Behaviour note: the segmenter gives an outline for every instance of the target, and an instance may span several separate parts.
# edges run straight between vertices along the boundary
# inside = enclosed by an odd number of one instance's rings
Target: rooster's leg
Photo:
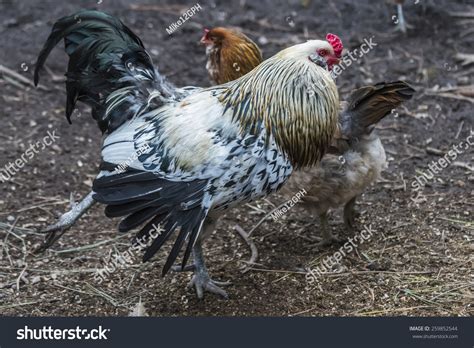
[[[340,243],[341,241],[340,239],[334,236],[328,227],[328,219],[327,212],[325,212],[320,214],[321,229],[322,237],[320,241],[321,242],[316,243],[316,247],[324,247],[329,246],[335,243]]]
[[[344,221],[346,228],[350,231],[352,231],[354,226],[355,220],[357,213],[355,210],[356,197],[354,197],[346,203],[344,207]]]
[[[90,192],[81,202],[75,203],[71,193],[71,210],[61,215],[56,223],[38,231],[38,232],[47,234],[43,243],[35,252],[40,252],[44,251],[55,243],[69,228],[73,226],[78,219],[97,202],[92,198],[94,192]]]
[[[202,299],[203,297],[204,291],[206,291],[220,295],[227,299],[228,297],[227,293],[222,289],[218,286],[230,285],[230,282],[223,282],[215,281],[210,278],[209,274],[205,265],[202,248],[201,244],[202,238],[199,238],[196,242],[193,248],[194,265],[194,274],[188,286],[189,287],[195,287],[198,299]],[[205,222],[203,229],[201,233],[201,237],[203,237],[214,230],[215,224],[214,222]]]
[[[230,285],[230,282],[223,282],[215,281],[210,278],[209,274],[205,265],[202,249],[201,242],[198,240],[193,248],[194,259],[194,263],[195,269],[193,277],[190,282],[188,286],[191,287],[195,287],[198,299],[202,299],[203,297],[204,291],[206,291],[220,295],[227,299],[229,295],[222,289],[218,286]]]

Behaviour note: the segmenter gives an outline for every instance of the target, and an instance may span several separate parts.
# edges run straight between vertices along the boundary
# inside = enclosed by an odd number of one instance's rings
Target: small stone
[[[457,186],[461,187],[465,187],[465,185],[464,181],[460,180],[457,180],[456,183]]]

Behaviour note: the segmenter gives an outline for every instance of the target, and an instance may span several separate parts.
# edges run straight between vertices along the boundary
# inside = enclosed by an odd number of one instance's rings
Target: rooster
[[[67,97],[65,114],[69,124],[77,101],[83,102],[91,107],[93,117],[102,133],[109,134],[140,111],[141,104],[148,96],[147,90],[152,89],[162,100],[178,100],[199,89],[192,87],[179,89],[167,81],[152,64],[151,59],[139,37],[117,18],[103,12],[94,10],[83,10],[63,18],[56,22],[49,37],[37,59],[34,76],[34,83],[38,86],[41,70],[50,52],[59,41],[64,39],[65,49],[70,58],[70,63],[66,84]],[[45,242],[36,251],[42,251],[54,244],[78,219],[96,203],[91,192],[79,203],[73,202],[71,197],[71,210],[60,216],[56,223],[39,231],[47,234]],[[136,85],[141,80],[140,89],[135,89],[136,95],[125,100],[111,112],[106,112],[106,98],[112,91]],[[145,78],[141,75],[150,74]]]
[[[207,61],[206,68],[212,81],[217,84],[221,84],[235,80],[249,72],[263,61],[262,55],[258,46],[249,38],[241,32],[229,28],[217,27],[210,30],[206,28],[204,35],[200,41],[206,48]]]
[[[312,168],[294,172],[288,183],[284,186],[283,191],[288,197],[303,188],[308,192],[302,199],[303,206],[321,219],[322,239],[319,245],[323,246],[328,245],[337,240],[327,227],[327,213],[330,208],[334,209],[344,205],[344,221],[347,228],[352,229],[355,215],[354,207],[357,196],[363,193],[368,186],[377,180],[386,163],[385,151],[378,136],[373,131],[374,125],[402,103],[411,98],[414,91],[406,82],[392,82],[363,87],[352,92],[345,104],[344,110],[339,114],[338,128],[332,141],[331,154],[326,154],[319,165]],[[220,46],[210,43],[216,57],[222,56],[220,47],[228,47],[225,60],[213,59],[213,55],[208,55],[207,68],[214,73],[210,76],[218,76],[222,82],[227,82],[225,71],[230,69],[230,63],[236,59],[242,59],[242,50],[232,50],[231,47],[247,47],[246,55],[250,57],[256,57],[260,51],[255,43],[249,44],[250,38],[243,39],[233,36],[229,30],[224,28],[219,28],[220,38]],[[248,66],[249,70],[260,64],[261,60],[252,59],[253,66]],[[243,76],[243,72],[239,71],[235,73],[236,78]],[[227,62],[227,66],[223,66],[223,62]]]
[[[101,171],[93,184],[94,200],[106,205],[105,214],[109,217],[123,217],[118,229],[123,232],[141,227],[135,238],[136,243],[145,238],[149,244],[143,256],[144,261],[148,260],[175,234],[175,241],[162,270],[162,275],[168,273],[186,243],[181,265],[184,270],[192,251],[194,262],[194,274],[191,281],[201,299],[205,290],[227,297],[227,293],[219,287],[220,283],[211,279],[205,265],[201,243],[213,230],[220,215],[233,206],[267,195],[280,189],[294,169],[316,164],[328,148],[336,128],[339,103],[338,92],[329,72],[320,66],[320,59],[333,62],[340,58],[342,43],[336,35],[328,34],[325,40],[313,40],[290,47],[278,53],[241,78],[223,85],[196,91],[180,100],[163,90],[150,58],[141,45],[117,42],[113,44],[97,35],[91,43],[88,36],[75,36],[75,45],[69,61],[68,74],[74,76],[77,89],[88,95],[94,93],[96,86],[103,86],[94,101],[101,105],[101,120],[111,120],[116,113],[128,121],[106,134],[103,145]],[[58,41],[72,33],[77,22],[62,22],[55,25],[42,53],[49,52]],[[116,168],[126,162],[145,144],[151,149],[134,159],[124,170],[117,172]],[[317,94],[319,102],[313,102],[307,92],[309,88]],[[154,233],[158,224],[163,227],[159,234]],[[85,61],[91,62],[95,69],[89,69]]]

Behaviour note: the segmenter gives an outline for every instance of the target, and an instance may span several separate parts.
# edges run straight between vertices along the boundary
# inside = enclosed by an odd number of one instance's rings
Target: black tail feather
[[[147,248],[143,257],[144,262],[149,260],[175,232],[179,231],[169,255],[163,268],[163,276],[167,273],[179,254],[185,242],[188,242],[183,258],[182,265],[186,263],[206,217],[208,209],[203,203],[204,195],[204,190],[207,184],[207,180],[196,180],[189,182],[174,182],[160,178],[153,173],[131,170],[124,173],[102,177],[95,180],[93,187],[95,200],[108,205],[106,209],[107,216],[127,216],[120,222],[119,231],[127,231],[145,224],[143,228],[136,234],[135,241],[145,241],[154,234],[155,238]],[[157,228],[161,224],[162,230],[157,234]]]
[[[92,115],[103,132],[111,132],[133,116],[140,105],[145,105],[150,89],[158,90],[165,98],[174,98],[175,88],[161,77],[153,66],[150,56],[146,51],[141,40],[127,27],[118,19],[103,12],[91,10],[84,10],[60,19],[55,23],[51,32],[38,57],[34,74],[34,84],[38,84],[40,71],[53,48],[64,38],[65,44],[65,49],[70,59],[68,65],[66,87],[67,92],[66,115],[69,123],[77,101],[82,101],[93,108]],[[133,87],[133,91],[123,103],[109,114],[105,113],[105,105],[107,97],[113,92],[126,87]]]
[[[134,210],[130,209],[129,212],[126,212],[122,215],[115,215],[118,216],[123,216],[130,214],[120,222],[119,227],[119,231],[124,232],[128,231],[137,227],[143,224],[143,222],[148,220],[154,216],[167,212],[171,208],[167,206],[162,206],[158,208],[154,207],[150,207],[142,208],[139,210],[137,210],[141,208],[135,208]]]

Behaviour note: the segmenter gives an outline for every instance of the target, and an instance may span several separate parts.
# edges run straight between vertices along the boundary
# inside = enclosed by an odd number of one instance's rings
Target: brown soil
[[[414,28],[406,35],[392,32],[395,7],[390,1],[279,1],[201,2],[202,10],[170,36],[165,29],[195,2],[179,1],[179,5],[164,1],[145,11],[130,8],[145,2],[103,0],[100,5],[93,1],[1,1],[0,6],[0,63],[31,80],[36,58],[55,20],[79,9],[96,7],[119,17],[141,37],[163,73],[178,85],[208,85],[203,48],[197,44],[204,26],[230,25],[240,27],[261,45],[265,58],[291,44],[305,40],[305,31],[312,37],[321,37],[327,32],[337,33],[349,49],[357,48],[365,38],[373,37],[378,46],[342,73],[337,82],[343,96],[354,87],[382,81],[407,80],[418,90],[414,99],[382,121],[378,128],[390,162],[383,181],[369,188],[360,200],[356,233],[369,224],[376,232],[372,238],[342,260],[338,272],[321,278],[319,286],[308,288],[304,269],[316,266],[321,259],[334,253],[339,246],[317,250],[307,239],[318,234],[318,220],[298,206],[276,222],[265,220],[253,235],[260,257],[252,270],[242,274],[241,268],[249,257],[249,248],[232,228],[237,224],[248,232],[283,198],[276,196],[232,210],[220,222],[217,230],[205,245],[208,266],[215,279],[232,281],[227,301],[208,293],[201,302],[186,285],[191,275],[173,273],[161,279],[161,266],[169,248],[163,249],[151,263],[141,264],[137,258],[132,266],[117,271],[101,285],[93,280],[93,271],[118,251],[128,250],[130,235],[117,240],[116,221],[103,217],[103,207],[96,206],[85,216],[50,250],[40,255],[33,255],[31,250],[43,240],[33,229],[55,221],[56,215],[67,210],[70,192],[75,192],[76,200],[88,193],[98,169],[101,135],[86,109],[80,107],[71,126],[64,119],[65,95],[64,84],[53,81],[52,74],[44,73],[42,83],[48,91],[15,84],[0,76],[1,99],[0,168],[20,157],[28,145],[41,139],[50,131],[56,130],[59,140],[36,155],[7,183],[0,184],[0,314],[7,315],[125,316],[140,299],[151,316],[200,315],[262,315],[266,316],[311,315],[359,316],[368,315],[466,316],[472,314],[472,273],[473,147],[458,156],[457,163],[442,170],[423,192],[426,201],[414,203],[410,186],[418,170],[427,171],[427,165],[440,158],[427,148],[439,149],[443,154],[466,138],[473,127],[473,98],[450,90],[448,97],[435,92],[440,88],[473,84],[473,65],[462,66],[455,58],[457,53],[474,53],[472,20],[450,17],[449,12],[473,12],[467,1],[434,1],[406,2],[405,17]],[[66,59],[62,49],[56,49],[46,64],[56,76],[65,72]],[[331,229],[340,237],[350,237],[337,213],[330,218]]]

